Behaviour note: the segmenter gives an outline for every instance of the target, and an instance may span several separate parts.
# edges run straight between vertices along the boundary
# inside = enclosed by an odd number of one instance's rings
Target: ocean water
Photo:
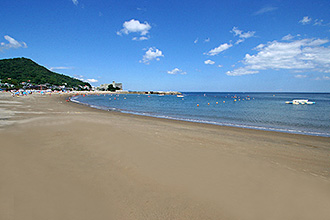
[[[183,94],[184,97],[171,96],[147,95],[126,94],[116,95],[94,95],[73,97],[72,101],[86,104],[96,108],[113,111],[119,111],[126,113],[178,120],[192,121],[192,122],[213,124],[225,126],[241,127],[254,129],[265,130],[330,137],[330,93],[212,93],[188,92]],[[294,99],[307,99],[316,103],[312,105],[299,105],[285,104],[285,101],[290,101]]]

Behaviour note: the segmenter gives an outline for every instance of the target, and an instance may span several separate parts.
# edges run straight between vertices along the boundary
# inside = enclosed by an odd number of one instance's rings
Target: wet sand
[[[242,220],[287,219],[330,219],[330,138],[226,127],[154,118],[103,111],[72,103],[65,102],[65,97],[57,95],[47,96],[36,95],[15,98],[0,93],[0,219],[49,219],[126,219],[238,219]]]

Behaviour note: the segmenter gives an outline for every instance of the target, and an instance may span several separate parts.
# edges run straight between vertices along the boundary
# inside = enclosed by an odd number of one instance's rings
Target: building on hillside
[[[107,90],[107,89],[110,84],[102,84],[96,88],[99,90]]]
[[[113,80],[112,84],[114,88],[119,88],[119,90],[120,90],[124,89],[122,87],[122,83],[117,83],[114,81]]]

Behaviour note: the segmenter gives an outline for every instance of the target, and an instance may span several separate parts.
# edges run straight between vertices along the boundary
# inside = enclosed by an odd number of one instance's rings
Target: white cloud
[[[254,36],[255,32],[256,31],[249,31],[244,33],[243,31],[238,29],[237,27],[233,27],[232,31],[230,32],[234,33],[234,36],[239,36],[239,38],[249,38]]]
[[[324,23],[324,20],[322,19],[313,19],[307,16],[304,16],[306,17],[302,17],[304,18],[302,19],[298,22],[304,25],[313,23],[313,26],[329,26],[330,24],[330,23]]]
[[[238,36],[240,39],[234,44],[238,44],[244,42],[245,39],[249,38],[254,36],[255,32],[256,31],[251,31],[243,32],[243,31],[238,29],[238,27],[233,27],[232,31],[231,32],[235,35],[233,36]]]
[[[138,7],[137,10],[140,11],[146,12],[148,10],[146,8],[142,8]]]
[[[254,15],[258,15],[273,11],[277,10],[278,8],[277,7],[267,6],[262,8],[261,9],[254,13]]]
[[[194,43],[195,45],[198,41],[198,38],[196,38],[196,41],[195,39]]]
[[[150,38],[143,36],[139,37],[133,37],[132,40],[137,41],[149,40],[148,39]]]
[[[87,79],[88,82],[93,83],[98,82],[98,80],[94,79]]]
[[[252,49],[255,50],[259,51],[263,49],[266,45],[262,44],[259,44],[259,45]]]
[[[133,20],[127,21],[125,21],[123,25],[123,29],[122,29],[116,33],[119,35],[125,34],[127,35],[130,33],[140,33],[140,35],[144,36],[148,33],[151,28],[151,27],[147,22],[141,23],[140,22],[140,21],[132,19]]]
[[[206,38],[204,41],[205,43],[210,42],[210,38]]]
[[[211,60],[207,60],[203,62],[206,64],[211,65],[215,64],[215,62]]]
[[[240,39],[236,41],[235,44],[239,44],[245,41],[245,39]]]
[[[58,67],[51,67],[48,69],[52,71],[55,70],[60,70],[69,69],[73,69],[73,67],[67,67],[62,66]]]
[[[308,76],[306,75],[302,75],[299,74],[294,76],[296,78],[306,78]]]
[[[73,77],[76,79],[83,81],[85,81],[85,79],[80,77]]]
[[[247,68],[238,68],[232,71],[227,71],[226,74],[230,76],[236,76],[247,75],[259,73],[259,71],[254,70],[250,70]]]
[[[78,5],[79,1],[78,3],[78,0],[72,0],[73,4]]]
[[[330,47],[324,47],[323,45],[329,42],[329,40],[323,39],[303,39],[290,42],[282,42],[274,41],[270,42],[266,45],[260,45],[256,47],[260,51],[254,55],[246,54],[244,59],[242,62],[245,66],[226,73],[228,75],[242,75],[258,73],[261,70],[273,69],[274,70],[312,70],[315,72],[324,72],[330,69]]]
[[[282,38],[282,40],[288,41],[294,38],[295,37],[290,34],[287,35]]]
[[[23,48],[27,48],[27,44],[24,42],[19,42],[13,38],[7,35],[4,36],[4,38],[9,42],[7,43],[1,42],[0,47],[0,51],[4,50],[5,49],[9,49],[13,48],[16,49],[21,47]]]
[[[219,68],[223,67],[223,65],[218,65]]]
[[[330,80],[330,77],[328,76],[325,76],[321,77],[316,77],[315,80]]]
[[[84,78],[84,76],[82,75],[74,75],[74,77],[79,78]]]
[[[213,49],[206,53],[205,54],[210,56],[214,56],[220,53],[221,52],[226,50],[233,46],[234,45],[230,44],[224,43],[225,44],[221,44],[220,46]]]
[[[312,20],[313,19],[307,16],[304,17],[298,22],[301,23],[304,25],[309,24]]]
[[[173,70],[169,71],[167,71],[167,73],[172,75],[179,74],[184,75],[188,73],[184,72],[178,68],[174,68]]]
[[[314,24],[312,25],[317,26],[322,26],[324,21],[325,20],[319,19],[315,19],[314,22]]]
[[[7,35],[4,36],[4,38],[10,43],[8,44],[12,46],[10,47],[17,48],[18,48],[22,46],[20,43],[13,38]]]
[[[164,57],[163,52],[158,49],[154,47],[150,47],[146,52],[144,56],[143,55],[143,59],[140,62],[147,64],[151,63],[150,62],[150,61],[155,60],[159,61],[160,59],[160,57]]]

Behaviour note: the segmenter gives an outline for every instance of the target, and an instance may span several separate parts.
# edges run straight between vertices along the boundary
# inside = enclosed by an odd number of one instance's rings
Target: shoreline
[[[0,172],[2,188],[0,188],[0,219],[7,219],[104,219],[190,219],[241,219],[245,220],[282,219],[328,219],[330,212],[328,208],[330,204],[330,138],[238,128],[163,119],[99,110],[75,103],[65,101],[69,96],[37,96],[17,98],[8,97],[8,101],[13,103],[0,107],[17,113],[8,120],[15,123],[0,129]]]
[[[91,108],[98,109],[104,111],[109,111],[120,112],[120,113],[133,115],[144,116],[154,118],[165,119],[169,120],[189,122],[201,124],[206,124],[218,126],[229,127],[239,128],[246,129],[250,129],[260,131],[267,131],[283,133],[302,135],[310,136],[325,137],[330,137],[330,134],[310,131],[303,131],[291,129],[287,128],[287,129],[282,128],[266,127],[254,125],[250,125],[236,124],[216,122],[210,121],[200,120],[185,118],[177,118],[164,115],[155,115],[148,113],[139,113],[137,112],[120,109],[112,108],[113,109],[100,106],[94,106],[87,103],[82,102],[75,100],[72,99],[73,96],[69,96],[69,100],[74,103],[90,107]],[[111,93],[114,94],[123,94],[121,93]],[[91,95],[98,95],[96,94],[88,94]]]

